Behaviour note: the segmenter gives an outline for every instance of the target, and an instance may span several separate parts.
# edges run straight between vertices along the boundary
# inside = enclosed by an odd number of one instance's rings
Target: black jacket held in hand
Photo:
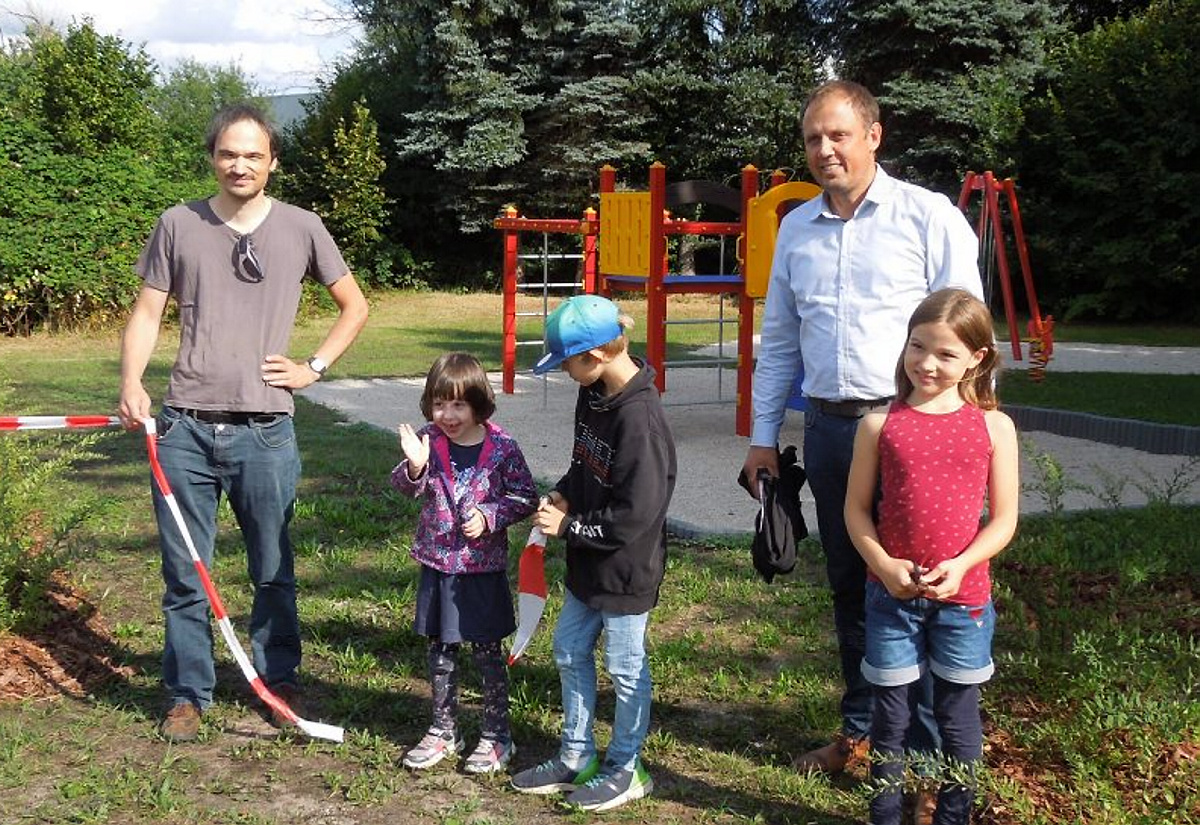
[[[568,525],[564,534],[567,561],[566,586],[574,596],[591,608],[626,614],[644,613],[656,605],[665,570],[666,550],[666,517],[676,478],[675,444],[654,385],[654,369],[643,364],[639,372],[618,392],[605,396],[600,386],[580,387],[575,414],[575,433],[570,468],[554,488],[568,501]]]
[[[775,575],[790,573],[796,564],[796,545],[809,534],[802,514],[799,496],[806,479],[805,470],[797,463],[796,448],[790,445],[779,455],[778,464],[780,474],[778,478],[771,477],[766,470],[760,469],[756,483],[758,490],[753,490],[744,472],[739,474],[738,483],[760,499],[760,511],[756,516],[752,555],[754,567],[768,584],[772,582]]]

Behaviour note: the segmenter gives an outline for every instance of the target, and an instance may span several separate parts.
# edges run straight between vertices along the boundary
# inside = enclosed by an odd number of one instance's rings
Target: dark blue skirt
[[[513,633],[517,627],[507,573],[503,571],[478,574],[446,574],[422,565],[416,600],[415,633],[437,639],[444,643],[479,642],[496,642]]]

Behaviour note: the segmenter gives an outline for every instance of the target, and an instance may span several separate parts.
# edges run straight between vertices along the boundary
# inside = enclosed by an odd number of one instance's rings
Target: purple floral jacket
[[[393,469],[390,479],[393,486],[404,494],[424,499],[411,551],[413,559],[440,572],[454,574],[474,574],[506,570],[508,549],[507,527],[533,514],[537,504],[537,492],[531,472],[515,440],[497,425],[487,421],[485,437],[477,465],[455,478],[449,454],[449,438],[432,422],[417,432],[430,434],[430,459],[417,480],[409,479],[407,458]],[[477,507],[487,522],[487,531],[477,539],[468,539],[462,532],[462,521]]]

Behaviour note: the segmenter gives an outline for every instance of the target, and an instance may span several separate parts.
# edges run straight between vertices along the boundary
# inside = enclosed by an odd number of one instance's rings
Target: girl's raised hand
[[[401,449],[409,462],[409,478],[416,478],[420,475],[428,461],[430,450],[429,434],[426,433],[419,437],[413,427],[407,423],[399,424],[398,431]]]

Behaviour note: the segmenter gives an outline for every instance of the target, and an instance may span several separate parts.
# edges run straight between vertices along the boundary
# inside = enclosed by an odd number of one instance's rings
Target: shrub
[[[1200,183],[1200,132],[1194,127],[1200,114],[1200,49],[1200,2],[1155,2],[1145,13],[1098,27],[1067,46],[1056,60],[1058,73],[1045,96],[1029,106],[1021,175],[1023,190],[1030,193],[1027,212],[1043,298],[1060,315],[1125,320],[1172,319],[1191,323],[1200,318],[1200,245],[1200,208],[1194,195]]]
[[[97,433],[77,435],[8,433],[0,436],[0,632],[36,625],[50,578],[63,564],[67,537],[95,508],[95,500],[87,496],[63,498],[61,488],[66,474],[79,462],[99,457],[92,449],[104,435]]]

